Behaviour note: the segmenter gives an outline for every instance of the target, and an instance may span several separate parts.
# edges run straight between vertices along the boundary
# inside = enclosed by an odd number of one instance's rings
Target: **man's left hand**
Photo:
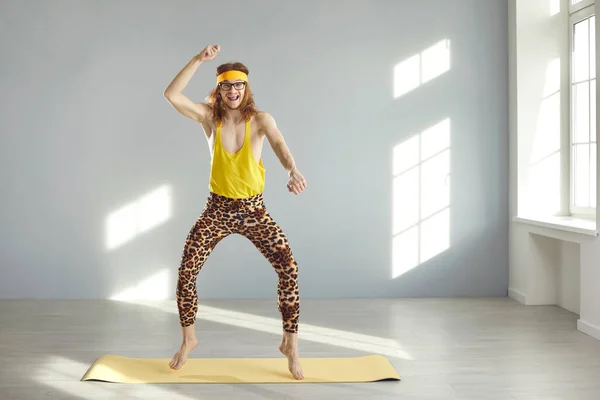
[[[306,187],[306,181],[304,177],[300,173],[297,169],[293,168],[289,173],[290,178],[287,184],[287,187],[289,191],[297,195],[304,191]]]

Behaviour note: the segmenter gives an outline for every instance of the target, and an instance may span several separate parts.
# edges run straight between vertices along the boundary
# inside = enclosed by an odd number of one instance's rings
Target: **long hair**
[[[211,108],[213,121],[217,123],[222,121],[225,113],[225,108],[218,84],[209,94],[206,99],[207,103]],[[240,102],[239,109],[245,120],[247,120],[256,115],[258,111],[255,105],[249,83],[247,83],[244,92],[244,96]],[[246,66],[239,62],[230,62],[218,66],[216,72],[216,76],[224,72],[234,70],[243,72],[249,76],[249,71]]]

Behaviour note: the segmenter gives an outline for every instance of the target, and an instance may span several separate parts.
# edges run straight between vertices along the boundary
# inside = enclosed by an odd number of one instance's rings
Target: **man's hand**
[[[197,56],[198,60],[203,62],[213,60],[216,56],[219,51],[220,53],[220,45],[211,45],[213,46],[208,46],[203,49]]]
[[[287,187],[289,191],[297,195],[304,191],[306,187],[306,181],[304,177],[300,173],[297,169],[293,168],[295,169],[290,170],[289,174],[290,178],[287,184]]]

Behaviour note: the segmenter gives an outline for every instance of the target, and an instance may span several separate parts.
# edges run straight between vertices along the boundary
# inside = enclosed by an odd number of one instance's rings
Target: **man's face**
[[[225,105],[230,108],[234,109],[238,108],[241,102],[244,97],[246,82],[239,80],[226,80],[219,83],[219,90]]]

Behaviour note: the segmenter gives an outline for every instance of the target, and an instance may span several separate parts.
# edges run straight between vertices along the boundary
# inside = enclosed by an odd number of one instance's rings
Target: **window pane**
[[[573,173],[574,183],[574,205],[581,207],[588,207],[590,196],[589,197],[590,187],[589,183],[590,179],[590,153],[589,144],[584,144],[582,145],[575,145],[573,154],[574,158],[574,169]]]
[[[590,49],[589,47],[590,53],[589,59],[590,61],[590,77],[594,79],[596,74],[595,71],[596,67],[595,63],[596,59],[595,52],[595,16],[590,17],[590,35],[589,33]]]
[[[574,47],[573,52],[573,61],[572,59],[573,67],[573,75],[572,79],[575,81],[579,81],[589,79],[589,32],[588,27],[589,23],[589,19],[586,19],[574,25],[574,36],[573,43]]]
[[[590,115],[589,110],[590,105],[589,100],[589,82],[586,81],[573,86],[573,104],[572,108],[573,118],[573,138],[575,143],[589,142],[590,138],[589,133],[589,119]]]
[[[596,141],[596,81],[595,79],[590,82],[590,101],[591,105],[590,110],[590,133],[591,141],[594,142]]]

